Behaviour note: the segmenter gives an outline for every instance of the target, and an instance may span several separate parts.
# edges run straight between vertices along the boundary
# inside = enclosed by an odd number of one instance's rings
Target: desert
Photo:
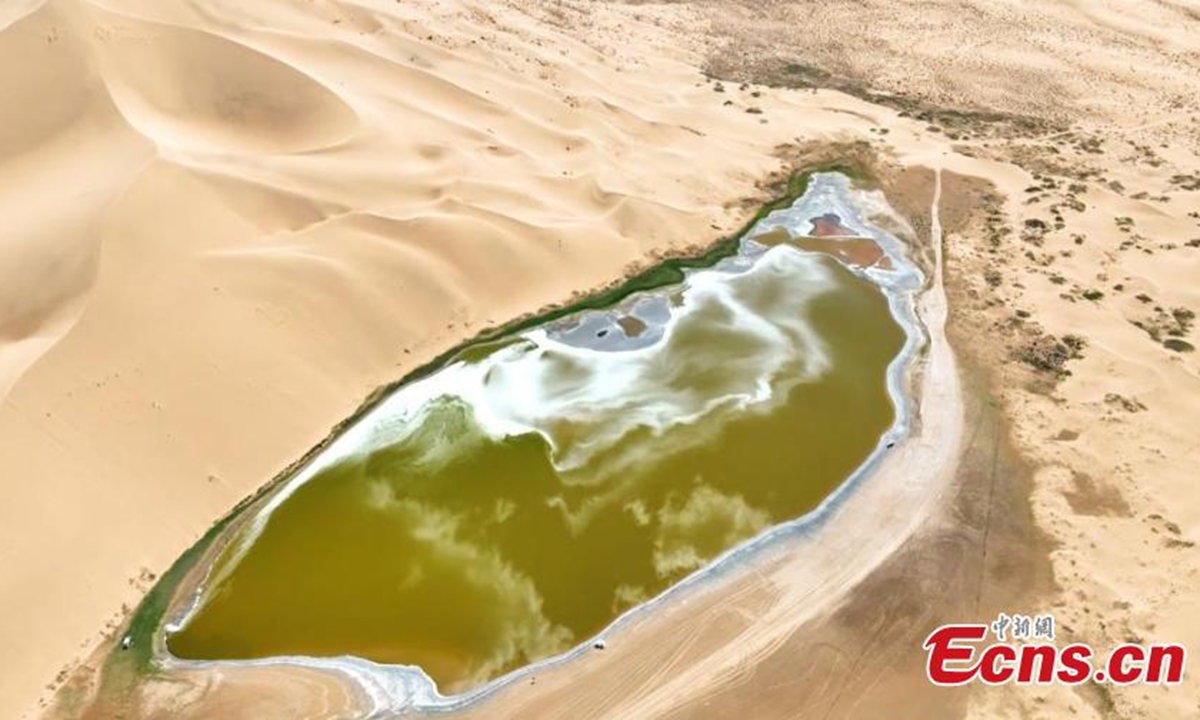
[[[386,716],[432,708],[470,717],[1188,717],[1200,710],[1200,686],[1186,673],[1179,684],[936,687],[927,681],[923,640],[941,623],[989,621],[1000,613],[1055,616],[1059,640],[1106,649],[1124,643],[1200,643],[1195,431],[1200,383],[1193,326],[1200,299],[1200,8],[1189,2],[967,2],[663,3],[503,2],[19,0],[0,9],[0,422],[5,501],[0,507],[0,715],[21,718],[294,718]],[[615,356],[669,337],[640,299],[703,273],[805,199],[798,178],[843,177],[855,200],[830,220],[824,206],[763,256],[803,259],[865,283],[913,268],[920,284],[889,307],[914,346],[892,336],[869,381],[905,423],[869,422],[853,463],[813,499],[770,514],[731,501],[721,506],[735,529],[703,552],[667,557],[664,535],[639,538],[671,570],[581,626],[455,691],[429,693],[357,656],[334,668],[302,662],[178,662],[167,636],[240,526],[389,396],[436,374],[463,351],[579,312],[610,313],[611,330],[588,341]],[[662,511],[613,514],[664,532],[715,495],[699,482],[658,498]]]

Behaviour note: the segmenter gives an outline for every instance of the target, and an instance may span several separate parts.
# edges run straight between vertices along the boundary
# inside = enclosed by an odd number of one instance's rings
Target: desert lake
[[[911,338],[897,311],[903,301],[880,278],[911,287],[919,275],[878,238],[890,237],[847,209],[852,188],[842,175],[817,175],[797,205],[763,220],[730,257],[687,273],[681,283],[632,294],[608,308],[584,310],[464,351],[434,374],[402,386],[358,421],[263,504],[218,554],[192,606],[166,639],[171,655],[186,660],[359,657],[383,665],[418,666],[444,693],[467,690],[529,663],[562,653],[601,632],[623,613],[657,596],[736,546],[814,509],[867,461],[896,423],[900,408],[889,378]],[[839,237],[854,252],[838,252]]]

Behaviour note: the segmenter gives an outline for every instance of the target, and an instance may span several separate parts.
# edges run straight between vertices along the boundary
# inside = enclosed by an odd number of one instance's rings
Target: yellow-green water
[[[895,419],[884,376],[906,340],[879,289],[828,258],[777,247],[754,270],[684,290],[681,315],[666,338],[648,349],[602,353],[557,345],[538,335],[467,356],[457,370],[445,370],[444,388],[456,388],[455,371],[475,384],[470,392],[431,390],[426,402],[357,455],[343,458],[295,489],[255,532],[234,540],[218,563],[198,608],[167,642],[173,655],[195,659],[241,659],[288,655],[323,656],[353,655],[384,663],[419,665],[446,691],[460,690],[570,647],[598,632],[627,608],[653,597],[730,547],[814,507],[863,462]]]

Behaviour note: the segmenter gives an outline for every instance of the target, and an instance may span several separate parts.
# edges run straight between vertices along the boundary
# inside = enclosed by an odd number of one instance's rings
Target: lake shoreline
[[[129,637],[132,648],[154,648],[155,654],[159,652],[159,629],[178,597],[177,588],[187,582],[201,558],[211,554],[214,545],[238,519],[251,515],[254,507],[267,500],[287,480],[302,470],[348,429],[382,403],[398,388],[430,375],[471,349],[487,345],[523,328],[552,320],[583,309],[616,303],[639,291],[669,283],[668,279],[656,274],[657,268],[680,262],[692,267],[701,262],[715,262],[729,253],[762,217],[774,210],[794,202],[803,192],[811,175],[835,169],[850,169],[837,163],[826,163],[794,173],[783,183],[784,194],[766,202],[742,228],[733,235],[716,240],[697,254],[682,253],[589,292],[581,299],[516,318],[495,328],[486,328],[406,373],[401,378],[375,388],[349,416],[335,424],[320,442],[316,444],[224,515],[159,578],[133,612],[121,637]],[[139,668],[150,657],[136,652]],[[647,285],[647,278],[657,283]],[[192,578],[193,587],[199,582]]]
[[[383,666],[356,658],[271,657],[260,660],[226,661],[184,661],[172,657],[166,650],[160,633],[154,637],[157,661],[173,672],[201,672],[217,668],[263,668],[291,666],[336,673],[349,679],[370,707],[370,713],[406,709],[449,711],[471,707],[503,687],[584,655],[598,640],[620,633],[623,627],[650,614],[661,605],[722,584],[727,576],[756,563],[762,554],[793,539],[817,531],[827,516],[853,494],[856,487],[875,472],[889,450],[903,441],[910,421],[907,388],[914,358],[923,346],[924,331],[916,321],[911,296],[924,284],[911,262],[904,244],[889,233],[871,227],[883,237],[881,244],[895,265],[903,270],[897,277],[919,278],[906,290],[885,286],[876,276],[873,281],[887,296],[893,319],[904,329],[906,340],[903,349],[890,363],[887,374],[888,390],[896,410],[895,422],[877,443],[875,449],[850,477],[843,480],[817,507],[798,518],[777,525],[723,553],[655,597],[624,612],[596,635],[560,654],[531,663],[466,692],[442,696],[419,668],[400,666]],[[182,598],[191,597],[191,604],[170,612],[171,625],[178,625],[198,601],[204,573],[195,576],[209,561],[197,562],[184,591],[175,593],[174,608]],[[244,519],[257,515],[256,508],[274,496],[281,485],[277,479],[270,489],[239,510],[237,526]],[[496,342],[508,335],[488,334],[446,354],[452,359],[469,348]],[[763,233],[778,225],[780,221],[761,223],[761,216],[747,227],[743,236],[754,228]],[[371,411],[369,407],[338,427],[347,428]],[[809,171],[801,175],[806,189],[809,178],[821,171]],[[237,532],[231,526],[221,533],[226,540]],[[408,698],[402,706],[395,706],[397,696]],[[861,215],[854,220],[865,224],[869,219]],[[210,558],[218,550],[211,548],[204,554]],[[372,407],[387,397],[389,390]],[[778,201],[766,207],[778,208]],[[860,269],[856,274],[867,275]]]

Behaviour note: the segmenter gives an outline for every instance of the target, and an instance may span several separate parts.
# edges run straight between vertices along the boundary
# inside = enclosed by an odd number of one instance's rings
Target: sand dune
[[[7,272],[0,288],[0,398],[4,395],[31,364],[57,342],[79,318],[94,282],[101,245],[95,226],[103,220],[105,206],[119,194],[149,154],[150,144],[127,128],[112,103],[89,55],[86,42],[62,30],[62,16],[48,8],[28,16],[12,18],[0,38],[0,86],[5,106],[10,109],[0,130],[0,174],[7,188],[0,200],[0,212],[5,217],[0,253],[0,267],[21,269]],[[47,98],[46,87],[55,87],[57,91]]]
[[[135,129],[164,146],[202,152],[268,154],[314,151],[336,145],[353,135],[359,118],[336,94],[294,67],[244,45],[212,33],[138,20],[95,9],[89,12],[95,25],[97,56],[108,89],[123,115]]]

